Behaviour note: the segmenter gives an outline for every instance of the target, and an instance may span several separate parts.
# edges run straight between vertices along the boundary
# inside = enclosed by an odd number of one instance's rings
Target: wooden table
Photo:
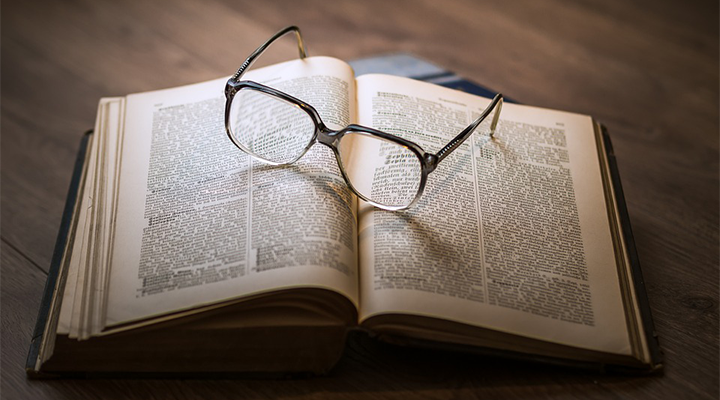
[[[2,398],[397,398],[718,398],[718,2],[624,1],[590,0],[570,2],[521,0],[504,2],[448,1],[197,1],[3,1],[2,8]],[[372,342],[355,341],[330,376],[305,380],[268,381],[256,380],[94,380],[27,381],[23,367],[55,240],[80,134],[93,124],[98,98],[202,81],[231,74],[248,53],[280,27],[295,23],[303,29],[310,53],[349,59],[396,51],[411,52],[528,104],[593,114],[608,127],[612,135],[655,322],[667,360],[664,374],[644,377],[606,375],[468,355],[397,349]],[[271,62],[287,59],[292,45],[290,40],[265,58]]]

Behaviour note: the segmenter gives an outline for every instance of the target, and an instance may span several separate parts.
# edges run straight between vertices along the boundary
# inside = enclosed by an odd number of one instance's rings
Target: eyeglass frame
[[[351,124],[340,130],[331,130],[325,125],[316,109],[307,103],[286,93],[254,81],[240,79],[245,72],[266,49],[274,42],[286,34],[294,32],[298,42],[299,59],[307,58],[307,51],[301,36],[300,29],[296,26],[288,26],[279,31],[254,51],[227,81],[224,92],[226,99],[224,122],[227,134],[232,143],[245,153],[270,165],[290,165],[304,156],[315,143],[319,142],[331,148],[334,154],[342,175],[348,187],[360,198],[376,207],[391,211],[403,210],[412,207],[421,197],[426,185],[428,175],[435,170],[438,164],[469,138],[475,130],[497,106],[491,125],[489,136],[493,139],[502,107],[503,97],[500,93],[495,95],[491,102],[477,118],[439,151],[435,154],[424,151],[421,146],[407,139],[372,128],[355,124]],[[236,94],[243,89],[255,90],[273,96],[299,108],[309,115],[315,126],[313,137],[296,158],[288,162],[277,163],[263,158],[255,154],[235,139],[230,128],[230,113],[232,102]],[[378,203],[366,197],[354,187],[345,170],[338,148],[341,139],[350,132],[377,137],[400,145],[412,151],[421,163],[421,179],[416,195],[410,203],[400,206],[390,206]]]

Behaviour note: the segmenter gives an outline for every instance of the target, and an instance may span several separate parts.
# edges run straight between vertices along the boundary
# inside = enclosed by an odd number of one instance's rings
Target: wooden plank
[[[34,392],[28,392],[24,368],[24,362],[30,342],[46,276],[43,272],[3,241],[0,245],[0,255],[2,280],[0,282],[0,300],[2,328],[2,357],[0,361],[0,390],[5,398],[19,398]]]
[[[163,6],[132,2],[125,8],[115,9],[113,4],[96,3],[63,5],[48,4],[47,12],[35,13],[33,2],[15,2],[7,6],[3,4],[4,18],[3,52],[7,60],[23,60],[3,64],[3,75],[13,78],[4,80],[2,93],[3,145],[3,164],[11,167],[2,169],[3,182],[2,201],[3,236],[40,266],[47,270],[77,146],[83,132],[93,127],[98,98],[191,83],[230,74],[253,47],[272,33],[272,29],[265,31],[254,29],[240,51],[244,55],[225,58],[216,57],[223,49],[221,44],[191,33],[206,30],[197,20],[193,30],[173,17]],[[214,13],[228,30],[233,30],[229,18],[221,6]],[[187,2],[168,9],[187,16],[191,11]],[[136,24],[144,15],[156,15],[155,24]],[[290,51],[272,53],[265,61],[276,62]],[[292,48],[292,43],[279,44],[278,50]],[[228,65],[223,68],[212,68],[213,61]],[[164,37],[169,32],[179,32],[176,38]],[[127,56],[128,49],[139,50],[131,57]],[[42,26],[42,31],[27,28],[31,26]],[[163,68],[151,68],[150,65],[163,65]],[[118,79],[118,71],[122,71],[122,79]],[[204,54],[195,52],[204,49]]]

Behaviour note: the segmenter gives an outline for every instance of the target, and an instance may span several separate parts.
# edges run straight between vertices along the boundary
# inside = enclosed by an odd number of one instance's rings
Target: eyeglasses
[[[490,121],[488,134],[493,137],[502,105],[502,94],[497,94],[482,114],[455,137],[436,154],[427,152],[414,142],[373,128],[352,124],[340,130],[332,130],[327,127],[314,107],[303,101],[283,92],[256,82],[240,79],[257,58],[276,40],[293,31],[297,37],[300,60],[308,56],[298,27],[290,26],[278,32],[251,54],[226,84],[225,127],[230,140],[239,148],[256,159],[271,165],[289,165],[301,158],[315,143],[319,142],[331,148],[334,153],[342,174],[348,186],[358,197],[377,207],[391,211],[405,209],[415,204],[422,194],[429,174],[434,171],[438,164],[463,143],[486,120]]]

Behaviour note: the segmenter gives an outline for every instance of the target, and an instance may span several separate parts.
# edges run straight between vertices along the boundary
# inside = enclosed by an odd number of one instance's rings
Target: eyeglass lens
[[[420,188],[422,175],[422,165],[419,158],[414,152],[398,143],[375,136],[358,132],[348,132],[340,141],[338,146],[339,160],[354,189],[364,197],[378,204],[390,207],[404,207],[410,205],[415,198]]]
[[[230,106],[229,123],[230,132],[234,139],[249,153],[261,159],[274,164],[289,164],[301,157],[313,138],[315,130],[315,124],[309,115],[300,108],[277,97],[255,90],[247,88],[238,92],[234,97]]]

